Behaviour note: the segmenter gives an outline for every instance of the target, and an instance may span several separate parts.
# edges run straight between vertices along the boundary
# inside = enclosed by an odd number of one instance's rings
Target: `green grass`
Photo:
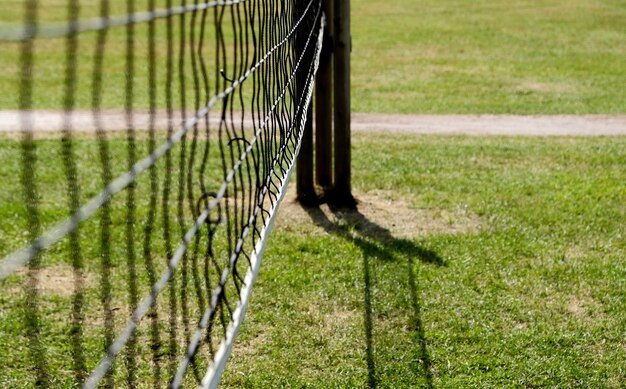
[[[450,0],[400,0],[391,2],[380,0],[354,0],[352,4],[353,66],[353,110],[359,112],[415,113],[613,114],[626,112],[626,31],[623,27],[626,19],[626,5],[620,0],[528,0],[509,2]],[[63,103],[65,44],[64,39],[40,40],[35,46],[35,108],[61,108]],[[124,104],[125,60],[125,29],[116,27],[108,33],[104,62],[103,107],[120,109]],[[18,99],[18,44],[1,43],[0,48],[0,64],[4,70],[0,76],[0,105],[1,109],[16,108]],[[96,33],[85,33],[79,40],[76,107],[90,108],[93,64]],[[148,49],[148,32],[145,25],[135,29],[135,57],[134,100],[135,108],[146,108],[148,104],[147,55]],[[157,102],[160,107],[165,107],[165,89],[166,23],[162,20],[157,22]],[[205,58],[209,66],[211,94],[220,78],[213,68],[215,43],[213,15],[209,13]],[[60,21],[66,16],[65,1],[41,1],[40,17],[46,21]],[[4,25],[14,24],[22,17],[21,2],[17,2],[0,17]],[[185,88],[188,105],[194,100],[191,60],[187,58],[185,64]],[[81,17],[94,17],[99,13],[94,1],[84,1],[81,8]],[[174,18],[174,51],[178,57],[179,18]],[[112,2],[112,15],[125,14],[125,5],[120,2]],[[226,12],[224,27],[228,45],[232,33]],[[173,100],[179,102],[181,94],[176,74]],[[137,10],[146,9],[147,1],[136,3]],[[238,74],[235,68],[226,70],[228,75]],[[164,1],[157,1],[157,7],[165,7]],[[185,21],[189,33],[191,17]],[[226,54],[232,58],[231,47]],[[251,92],[244,88],[245,97]]]
[[[623,27],[626,16],[626,5],[620,0],[529,0],[510,2],[447,0],[401,0],[392,2],[380,0],[355,0],[352,5],[354,109],[359,112],[444,113],[515,113],[519,114],[600,113],[625,113],[626,90],[622,87],[626,82],[626,31]]]
[[[626,141],[625,137],[565,138],[440,137],[358,133],[354,135],[354,187],[358,197],[397,204],[381,221],[368,218],[368,202],[361,205],[361,214],[309,210],[299,222],[282,215],[268,249],[248,315],[224,379],[225,387],[626,387],[626,247]],[[555,114],[624,113],[626,69],[626,6],[619,0],[570,1],[556,0],[518,1],[514,4],[479,1],[353,0],[353,110],[366,112]],[[71,324],[72,280],[66,239],[42,257],[43,266],[60,282],[43,293],[39,307],[43,322],[41,340],[47,350],[55,387],[72,386]],[[25,333],[23,275],[16,275],[0,283],[1,387],[30,386],[33,382]],[[0,143],[0,257],[29,241],[20,184],[19,142],[3,138]],[[98,219],[85,223],[79,234],[88,284],[85,290],[85,364],[91,369],[101,356],[105,335],[100,302],[102,285]],[[60,142],[38,139],[37,179],[43,229],[66,217],[67,198]],[[61,108],[63,99],[64,42],[58,39],[36,43],[35,108]],[[126,211],[124,193],[112,200],[112,296],[115,330],[121,329],[127,308]],[[124,101],[124,29],[115,29],[108,36],[103,107],[121,109]],[[88,137],[74,141],[82,202],[98,192],[101,173],[97,143]],[[130,239],[137,254],[139,295],[149,292],[142,248],[149,210],[149,177],[145,173],[137,183],[136,228]],[[17,44],[0,43],[0,109],[17,107]],[[80,37],[76,107],[90,107],[95,34]],[[146,26],[137,28],[135,108],[148,107]],[[149,319],[139,329],[137,380],[149,387],[152,378]],[[184,320],[179,317],[179,348],[166,346],[167,323],[162,322],[159,354],[163,374],[182,354]],[[110,149],[114,176],[125,170],[127,154],[123,139],[112,139]],[[46,21],[63,20],[64,2],[52,1],[44,3]],[[158,272],[165,267],[163,239],[152,241]],[[1,21],[14,23],[21,16],[18,6],[6,8]],[[163,108],[165,73],[160,65],[157,104]],[[157,32],[158,58],[165,58],[163,21]],[[163,321],[167,316],[167,292],[156,309]],[[190,317],[198,317],[201,303],[190,297]],[[122,383],[127,369],[119,361],[115,375]],[[219,166],[214,166],[206,180],[217,183]],[[158,212],[154,228],[162,235],[163,215]],[[97,9],[85,6],[82,16],[96,16]],[[146,154],[146,141],[138,141],[138,155]],[[173,209],[170,216],[177,237],[180,233]],[[164,184],[163,160],[158,164],[160,185]],[[193,88],[185,89],[189,105],[193,105]],[[186,62],[185,84],[194,85]],[[175,167],[172,181],[174,194],[179,175]],[[123,13],[123,3],[114,3],[114,13]],[[180,98],[177,80],[173,98]],[[178,150],[172,157],[177,168]],[[470,226],[457,228],[460,220]],[[217,78],[212,68],[212,86]],[[187,223],[191,212],[185,207]]]
[[[359,215],[344,216],[343,223],[330,221],[319,211],[310,211],[309,223],[290,225],[289,218],[283,213],[265,259],[242,334],[225,377],[226,387],[380,387],[623,387],[626,383],[625,311],[626,241],[625,138],[524,138],[420,137],[358,134],[354,145],[356,192],[379,193],[379,205],[390,199],[407,207],[395,209],[397,220],[391,219],[376,227]],[[409,212],[427,211],[459,216],[459,210],[479,217],[478,227],[458,233],[435,230],[428,235],[409,238],[394,237],[386,229]],[[430,222],[426,217],[406,227],[415,228]],[[367,214],[367,204],[363,204],[360,213]]]
[[[354,192],[380,207],[392,200],[393,208],[381,217],[372,220],[369,201],[361,205],[361,214],[337,213],[339,219],[311,209],[295,222],[284,212],[273,234],[244,325],[224,379],[224,387],[428,387],[622,387],[626,384],[625,304],[626,212],[626,139],[622,137],[568,138],[446,137],[356,133],[354,144]],[[54,284],[43,295],[38,305],[43,317],[42,337],[58,387],[71,385],[71,270],[66,240],[42,256],[43,267],[67,284],[66,289]],[[22,311],[26,296],[20,291],[25,277],[14,276],[4,281],[0,295],[1,384],[27,386],[32,380]],[[85,364],[93,368],[101,353],[104,336],[100,299],[102,285],[98,219],[81,228],[82,251],[88,284],[85,294]],[[17,167],[19,151],[16,141],[0,141],[3,188],[0,215],[2,255],[27,241]],[[58,141],[40,140],[37,169],[43,222],[46,227],[65,216],[66,196]],[[112,298],[115,331],[121,329],[127,304],[125,194],[112,201]],[[148,291],[142,246],[149,206],[149,180],[146,174],[137,182],[135,245],[140,296]],[[95,193],[100,172],[95,141],[82,139],[75,142],[83,198]],[[184,326],[179,316],[179,349],[171,350],[167,344],[167,291],[158,306],[162,344],[159,350],[162,372],[165,376],[172,354],[177,362],[182,352]],[[137,380],[149,386],[152,378],[149,319],[139,329]],[[123,140],[111,140],[111,159],[116,171],[124,168],[126,153]],[[165,268],[163,240],[154,238],[152,245],[158,270]],[[189,278],[190,316],[195,318],[200,312]],[[116,366],[116,378],[122,382],[126,370],[122,359]],[[158,211],[154,232],[162,237],[162,214]],[[159,164],[159,182],[163,185],[163,164]],[[138,142],[139,151],[145,152],[145,141]],[[179,232],[172,210],[173,231]]]
[[[232,7],[225,7],[221,27],[224,49],[217,50],[216,25],[220,15],[217,8],[212,8],[207,11],[174,16],[171,20],[172,82],[171,95],[175,108],[180,108],[184,97],[187,110],[194,110],[196,103],[202,107],[210,98],[231,85],[218,73],[221,68],[229,79],[238,79],[252,64],[254,52],[251,33],[248,37],[249,47],[247,54],[240,54],[245,44],[238,42],[235,46]],[[102,108],[122,110],[125,106],[127,88],[132,94],[132,108],[146,110],[150,105],[149,77],[151,41],[154,45],[155,103],[158,108],[166,108],[168,61],[168,42],[167,19],[161,18],[154,21],[155,31],[151,37],[148,23],[135,24],[130,34],[125,27],[114,27],[107,30],[101,58],[102,63],[100,99]],[[97,31],[88,31],[77,35],[76,52],[68,57],[68,41],[62,37],[34,40],[32,50],[33,70],[31,74],[33,109],[63,109],[65,102],[67,71],[67,63],[70,58],[76,61],[76,71],[73,88],[73,107],[79,109],[90,109],[92,104],[98,35]],[[13,42],[0,42],[0,65],[4,70],[0,76],[0,109],[18,109],[20,96],[21,44]],[[38,20],[41,24],[62,22],[67,19],[67,1],[53,0],[38,3]],[[0,18],[0,29],[9,29],[19,27],[24,13],[23,2],[19,1],[15,6],[7,8]],[[81,0],[79,10],[79,19],[97,18],[100,14],[100,2],[95,0]],[[235,92],[230,102],[236,109],[240,109],[239,92],[248,102],[252,94],[252,83],[246,83]],[[126,2],[114,1],[109,3],[109,15],[122,16],[127,13]],[[148,0],[133,1],[136,13],[148,10]],[[127,84],[129,73],[127,69],[127,60],[132,60],[132,83]],[[205,17],[204,46],[199,44],[203,17]],[[166,1],[155,1],[155,8],[166,9]],[[132,54],[127,58],[127,46],[129,40],[132,45]],[[203,65],[206,70],[206,84],[201,71]],[[259,17],[254,23],[258,35]],[[180,34],[184,27],[184,40]],[[216,57],[219,51],[219,67]],[[247,67],[241,65],[245,59]]]
[[[33,387],[37,370],[31,357],[28,345],[33,343],[29,336],[26,311],[29,301],[36,301],[41,326],[39,339],[45,350],[51,387],[77,387],[73,363],[81,359],[86,371],[91,371],[103,355],[106,335],[120,333],[131,313],[130,294],[141,300],[148,295],[154,281],[150,281],[148,258],[154,262],[152,268],[159,279],[168,262],[163,219],[169,219],[172,246],[175,250],[193,220],[190,208],[198,205],[182,201],[183,222],[179,223],[177,206],[180,148],[173,149],[168,214],[164,215],[162,205],[165,182],[165,157],[157,163],[156,209],[151,223],[151,183],[149,171],[140,175],[134,185],[134,210],[130,212],[127,190],[112,199],[108,209],[110,220],[109,244],[102,244],[103,209],[81,225],[78,234],[84,286],[81,299],[77,299],[72,247],[68,238],[62,239],[39,257],[43,273],[39,276],[39,299],[31,299],[25,269],[1,281],[0,294],[0,362],[5,368],[0,374],[0,387]],[[123,352],[115,364],[115,380],[121,386],[130,370],[140,387],[151,387],[153,381],[163,382],[174,374],[169,370],[182,359],[187,343],[185,337],[190,336],[208,303],[198,298],[198,291],[206,289],[201,265],[195,264],[186,277],[180,269],[176,275],[177,322],[178,333],[175,347],[169,343],[169,299],[171,288],[161,293],[156,309],[148,313],[137,329],[135,369],[127,368]],[[20,183],[20,142],[4,139],[0,143],[0,179],[4,183],[0,198],[0,258],[28,243],[31,237],[27,222],[27,212]],[[68,216],[68,190],[63,162],[62,141],[44,139],[36,141],[37,158],[34,163],[40,223],[44,232]],[[73,146],[81,204],[97,194],[102,188],[98,141],[87,138],[73,140]],[[110,173],[115,177],[126,171],[128,150],[126,139],[112,139],[108,140]],[[225,228],[214,234],[214,253],[222,267],[229,256],[224,243]],[[181,262],[180,268],[190,269],[199,256],[192,254],[197,249],[202,259],[207,245],[205,237],[199,244],[190,244],[189,253]],[[208,187],[216,190],[221,182],[221,166],[210,165],[204,179]],[[102,297],[107,296],[112,314],[111,331],[107,329]],[[73,352],[72,342],[76,333],[81,333],[83,356]],[[146,155],[149,143],[138,136],[136,147],[137,155]],[[152,343],[151,320],[158,316],[159,341]],[[162,376],[158,378],[153,369],[152,352],[158,353]],[[83,316],[79,326],[75,326],[73,318],[74,306],[78,306]],[[236,301],[234,288],[227,286],[226,294],[231,301]],[[209,152],[210,161],[218,161],[215,155],[218,151],[215,146]],[[201,166],[197,154],[193,174],[198,175]],[[210,281],[215,286],[220,275],[213,270]],[[196,184],[190,197],[201,198]],[[199,356],[197,362],[200,367],[207,364],[204,356]],[[223,335],[217,324],[214,335],[218,340]],[[129,259],[129,249],[134,252],[134,266]],[[185,382],[190,386],[193,379],[189,373]],[[131,233],[127,228],[129,216],[133,227]],[[104,280],[104,267],[108,268],[108,281]],[[136,291],[131,291],[130,280],[134,280]],[[204,143],[200,141],[197,151],[203,150]],[[131,275],[131,267],[136,268],[136,277]],[[182,182],[186,183],[186,163]],[[182,313],[185,303],[188,313]],[[207,233],[203,226],[200,233]],[[190,152],[188,143],[187,158]]]

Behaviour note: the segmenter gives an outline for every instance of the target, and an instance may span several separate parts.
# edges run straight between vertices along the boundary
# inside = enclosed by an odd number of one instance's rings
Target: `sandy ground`
[[[417,134],[444,134],[534,136],[591,136],[626,135],[626,115],[609,116],[605,115],[561,115],[539,116],[497,115],[413,115],[354,113],[352,117],[352,131],[372,131]],[[58,132],[67,127],[68,120],[61,111],[32,111],[30,115],[20,115],[20,111],[0,110],[0,132],[18,132],[23,119],[28,116],[32,122],[31,129],[40,132]],[[128,128],[124,111],[104,111],[100,116],[101,127],[108,131],[120,131]],[[93,112],[88,111],[74,111],[70,118],[72,128],[76,131],[93,132],[96,128]],[[149,112],[134,112],[132,120],[135,129],[148,129],[150,121]],[[167,128],[167,117],[165,111],[158,111],[154,118],[154,125],[158,130]],[[208,119],[213,127],[219,123],[219,118],[212,115]],[[234,122],[240,122],[240,116],[235,113]],[[181,123],[181,118],[177,115],[174,123]],[[246,127],[251,125],[249,118],[245,118]]]

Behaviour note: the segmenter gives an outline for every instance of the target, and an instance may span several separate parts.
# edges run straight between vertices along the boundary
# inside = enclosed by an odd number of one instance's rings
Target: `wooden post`
[[[325,189],[330,188],[332,184],[332,137],[333,115],[333,101],[332,97],[333,93],[332,86],[333,66],[333,24],[334,4],[333,0],[322,0],[322,8],[327,22],[324,31],[322,51],[320,55],[320,60],[316,78],[315,111],[315,177],[316,184]]]
[[[297,200],[303,204],[313,204],[317,202],[317,198],[314,187],[313,180],[313,134],[311,102],[308,108],[300,151],[297,159],[296,174],[296,180]],[[295,58],[299,58],[303,56],[302,63],[306,64],[312,59],[311,56],[302,54],[306,46],[309,33],[313,27],[311,24],[313,19],[305,17],[303,20],[304,25],[297,29],[295,34],[294,49]],[[307,72],[308,66],[301,66],[297,71],[295,76],[296,88],[296,101],[304,101],[308,76]],[[306,4],[302,1],[295,1],[294,21],[300,18],[303,13],[306,12]],[[300,121],[302,113],[302,109],[301,112],[294,120]]]
[[[335,40],[334,55],[334,148],[334,188],[332,202],[338,206],[355,208],[356,202],[351,193],[351,143],[350,72],[351,35],[350,28],[350,0],[335,0],[334,9],[334,36]]]
[[[313,125],[312,101],[307,112],[305,126],[300,151],[297,159],[296,172],[296,177],[297,199],[301,204],[308,205],[313,205],[317,204],[317,197],[313,183]]]

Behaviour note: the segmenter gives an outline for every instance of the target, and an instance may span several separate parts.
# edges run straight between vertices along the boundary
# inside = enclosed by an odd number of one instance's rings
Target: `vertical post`
[[[327,22],[324,31],[322,51],[320,54],[320,60],[316,78],[315,109],[315,166],[316,184],[323,188],[329,188],[332,184],[332,138],[333,116],[332,82],[333,70],[332,66],[333,41],[333,24],[334,4],[333,0],[322,0],[322,9],[326,17]]]
[[[297,200],[303,204],[314,204],[317,200],[313,183],[313,141],[312,110],[310,105],[308,108],[300,151],[297,159],[296,176]],[[302,21],[304,24],[296,29],[294,42],[295,58],[300,58],[306,46],[308,35],[312,28],[311,23],[312,18],[305,17]],[[307,66],[301,66],[296,72],[296,105],[305,100],[304,97],[307,92],[305,87],[308,75],[306,70]],[[294,22],[298,20],[306,10],[306,5],[304,1],[295,0]],[[308,58],[304,55],[302,63],[307,63]],[[300,117],[294,119],[299,121]]]
[[[297,201],[306,205],[314,205],[317,201],[317,195],[316,195],[313,183],[313,123],[312,104],[311,102],[308,111],[307,109],[307,114],[300,151],[297,159],[296,172]]]
[[[334,116],[334,186],[333,201],[335,205],[353,208],[357,205],[351,193],[351,146],[350,73],[351,34],[350,29],[350,0],[335,0],[334,9],[334,36],[335,40],[334,55]]]

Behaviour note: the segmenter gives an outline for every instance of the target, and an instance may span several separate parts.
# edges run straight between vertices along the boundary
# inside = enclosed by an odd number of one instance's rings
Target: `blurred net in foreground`
[[[6,93],[0,99],[3,114],[20,118],[15,130],[0,134],[0,176],[3,188],[0,198],[1,245],[0,340],[2,347],[0,382],[3,386],[173,386],[217,386],[244,314],[265,245],[299,150],[321,47],[320,33],[324,23],[319,0],[302,1],[246,0],[182,3],[128,0],[124,2],[68,0],[64,5],[27,0],[0,19],[0,53],[8,71],[0,80]],[[44,116],[60,118],[47,132]],[[111,121],[123,122],[119,132]]]

